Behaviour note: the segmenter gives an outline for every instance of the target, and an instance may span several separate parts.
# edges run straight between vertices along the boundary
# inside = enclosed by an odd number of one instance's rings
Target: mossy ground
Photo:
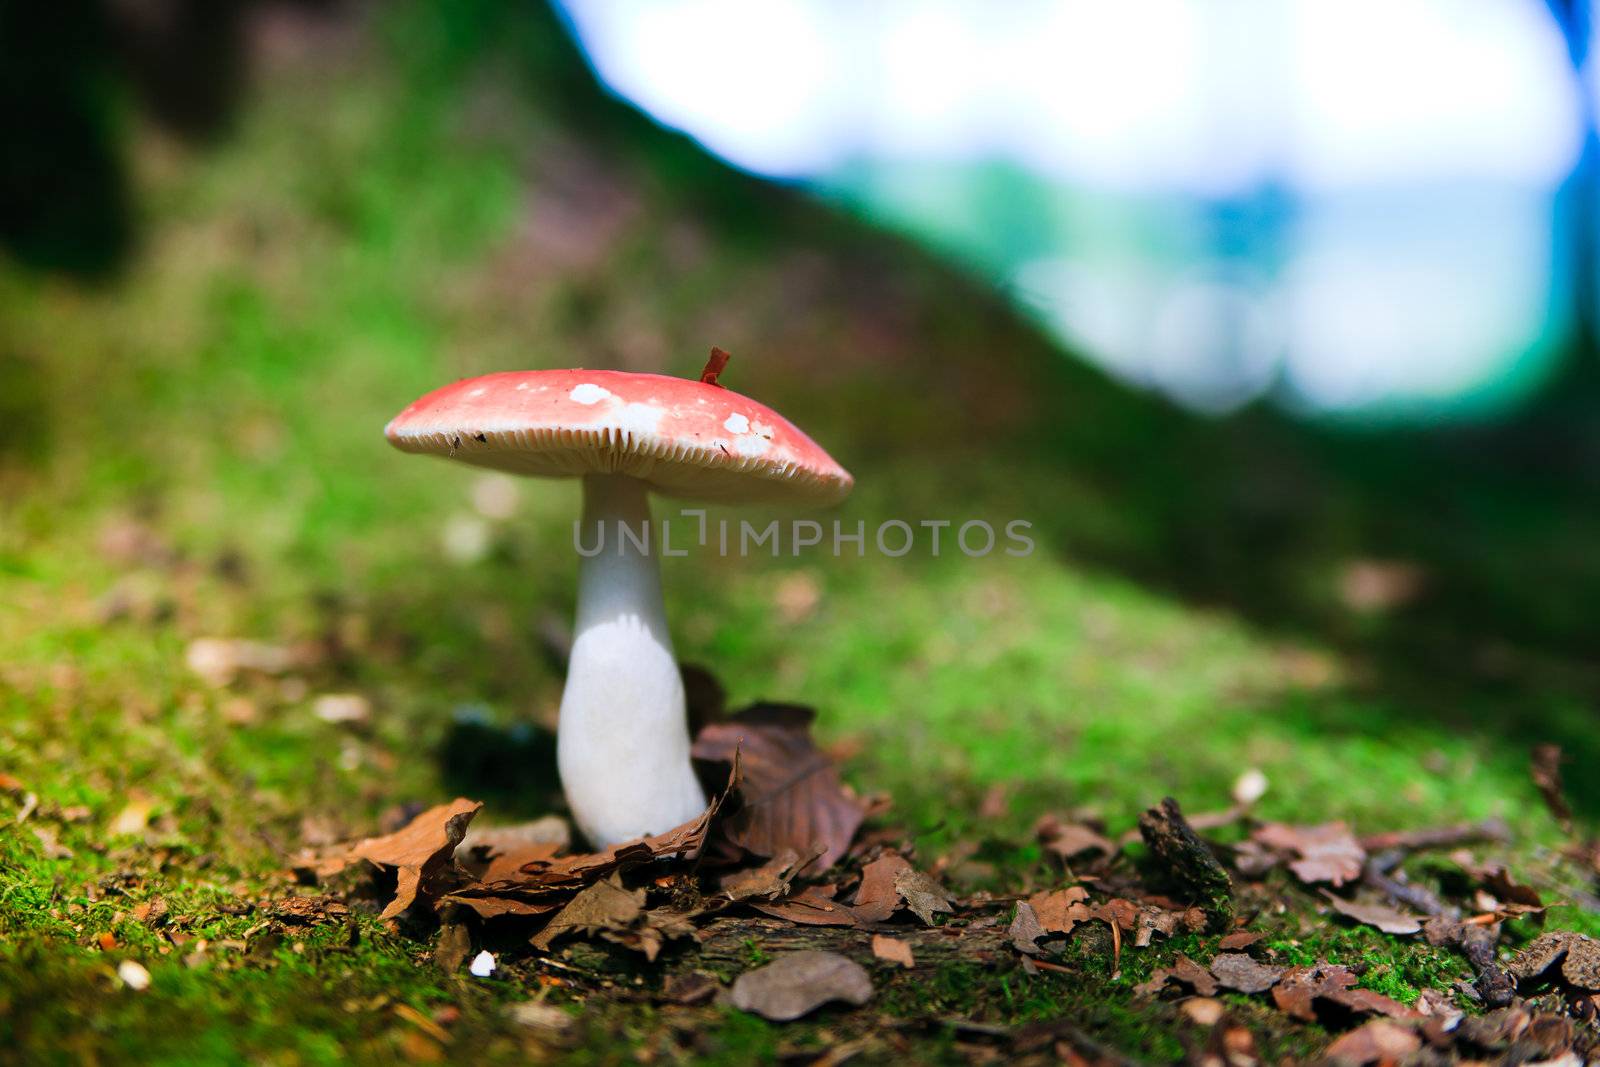
[[[781,407],[859,475],[840,521],[1029,519],[1040,548],[1032,555],[686,557],[665,568],[679,654],[714,668],[738,703],[763,696],[812,704],[858,789],[887,792],[925,857],[982,838],[985,885],[1019,890],[1060,881],[1026,833],[1042,812],[1091,806],[1119,831],[1164,793],[1195,811],[1220,807],[1244,767],[1269,775],[1263,815],[1385,829],[1500,815],[1538,870],[1558,835],[1526,780],[1527,744],[1549,738],[1592,756],[1581,594],[1595,587],[1593,508],[1450,452],[1395,462],[1387,437],[1344,443],[1257,412],[1222,428],[1131,396],[1073,365],[989,295],[898,242],[779,190],[759,189],[597,95],[546,21],[494,5],[406,4],[361,29],[301,27],[304,48],[268,51],[256,95],[225,144],[197,152],[140,127],[130,136],[143,240],[118,278],[90,286],[0,269],[0,767],[23,787],[0,801],[8,818],[34,793],[38,810],[0,832],[0,1058],[30,1062],[273,1063],[565,1055],[577,1062],[625,1062],[639,1049],[739,1064],[863,1034],[887,1013],[924,1063],[961,1056],[948,1018],[1011,1022],[1071,1017],[1107,1044],[1166,1061],[1200,1036],[1168,1006],[1133,1000],[1130,987],[1184,944],[1125,954],[1119,977],[1090,943],[1067,975],[962,967],[915,979],[888,974],[876,1009],[779,1028],[730,1011],[662,1009],[618,987],[580,996],[525,960],[492,983],[448,977],[430,965],[426,932],[393,933],[366,916],[262,942],[253,903],[288,891],[282,864],[312,819],[347,833],[368,830],[384,808],[468,792],[504,821],[551,811],[558,792],[527,724],[549,723],[562,680],[535,637],[540,620],[571,615],[574,564],[566,543],[577,496],[571,485],[523,484],[509,520],[473,511],[474,472],[392,452],[378,431],[400,406],[443,381],[492,368],[603,364],[692,375],[712,342],[738,354],[725,382]],[[1272,943],[1289,956],[1366,963],[1365,982],[1402,1000],[1463,973],[1453,957],[1291,913]],[[1335,594],[1341,565],[1378,551],[1431,567],[1435,607],[1398,621],[1346,612]],[[219,691],[184,667],[189,642],[210,635],[316,650],[289,678],[250,676]],[[576,1048],[547,1050],[501,1010],[533,995],[570,1005],[582,1028]],[[1305,1054],[1326,1038],[1243,1002],[1268,1053]],[[319,721],[311,701],[328,692],[361,692],[376,711],[359,729]],[[175,930],[213,946],[191,965],[135,911],[159,898]],[[450,523],[488,534],[487,551],[463,562],[440,548]],[[114,980],[123,958],[148,965],[154,984],[137,994]],[[418,1022],[447,1005],[461,1011],[443,1044]],[[980,799],[996,784],[1009,790],[1003,817],[979,816]],[[1455,514],[1429,509],[1442,477]],[[1575,782],[1585,812],[1600,784]],[[149,815],[113,832],[130,804]]]

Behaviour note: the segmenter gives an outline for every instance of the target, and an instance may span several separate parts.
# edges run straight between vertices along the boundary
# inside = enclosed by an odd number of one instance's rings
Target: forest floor
[[[518,482],[392,451],[381,438],[387,418],[431,387],[489,369],[600,365],[694,376],[711,343],[736,353],[723,383],[781,409],[856,473],[859,488],[832,521],[1029,520],[1033,554],[687,556],[664,567],[668,608],[680,656],[715,671],[736,707],[763,698],[816,707],[818,737],[856,793],[890,798],[868,828],[963,900],[1008,929],[1016,899],[1069,887],[1076,874],[1035,830],[1046,815],[1118,840],[1166,795],[1191,813],[1224,811],[1260,772],[1267,791],[1216,836],[1236,845],[1264,826],[1345,822],[1356,836],[1500,820],[1504,840],[1406,856],[1410,880],[1503,922],[1504,957],[1541,931],[1459,886],[1494,860],[1550,903],[1542,928],[1600,933],[1593,872],[1571,857],[1600,800],[1593,776],[1595,665],[1582,656],[1596,521],[1523,479],[1462,481],[1447,534],[1426,494],[1450,482],[1254,413],[1223,429],[1129,394],[1074,364],[990,294],[894,237],[729,172],[599,95],[541,18],[471,27],[450,4],[398,5],[373,28],[288,24],[262,33],[256,89],[229,139],[200,151],[142,126],[130,141],[141,244],[116,279],[87,284],[0,267],[0,1031],[0,1059],[28,1062],[638,1061],[767,1062],[842,1049],[864,1061],[962,1062],[1014,1054],[1017,1034],[1050,1035],[1025,1052],[1174,1061],[1208,1046],[1215,1017],[1138,986],[1183,954],[1209,963],[1227,930],[1187,930],[1136,948],[1100,926],[1054,942],[1036,964],[1002,937],[971,958],[932,950],[909,970],[832,931],[817,942],[869,961],[874,1000],[779,1024],[725,1002],[680,1005],[661,995],[666,976],[706,967],[698,948],[674,942],[657,962],[579,942],[541,952],[472,926],[473,948],[496,947],[495,976],[473,977],[424,916],[391,923],[351,884],[305,887],[290,872],[295,852],[377,833],[458,795],[484,802],[484,826],[562,813],[549,747],[576,568],[567,544],[578,495],[571,484]],[[1239,885],[1239,909],[1263,964],[1345,966],[1358,988],[1479,1016],[1462,950],[1350,921],[1282,865]],[[1315,1058],[1352,1020],[1296,1017],[1263,997],[1222,989],[1214,997],[1266,1060]],[[1530,753],[1545,741],[1565,748],[1579,831],[1562,829],[1529,776]],[[747,915],[748,931],[714,957],[719,980],[772,960],[796,934]],[[1094,890],[1110,892],[1156,860],[1134,842]],[[281,901],[299,894],[324,903],[287,918]]]

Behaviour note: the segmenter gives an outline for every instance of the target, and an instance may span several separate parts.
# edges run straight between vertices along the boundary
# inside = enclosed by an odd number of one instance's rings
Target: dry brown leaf
[[[1347,988],[1334,991],[1327,994],[1330,999],[1351,1011],[1383,1015],[1391,1018],[1406,1019],[1421,1017],[1422,1013],[1398,1001],[1368,989],[1360,988]]]
[[[1090,907],[1086,904],[1089,894],[1083,887],[1075,886],[1067,888],[1036,893],[1027,900],[1040,926],[1047,933],[1070,934],[1076,925],[1089,920],[1091,916]]]
[[[1432,988],[1423,988],[1413,1006],[1425,1016],[1459,1019],[1463,1013],[1456,1003],[1454,995],[1449,991]]]
[[[455,849],[464,837],[467,826],[482,806],[479,802],[458,798],[452,802],[427,809],[395,833],[360,841],[348,851],[348,856],[366,860],[378,866],[395,868],[397,875],[396,895],[382,913],[383,918],[393,918],[409,908],[423,889],[425,884],[450,866]]]
[[[769,902],[748,902],[751,907],[765,914],[804,925],[841,926],[854,926],[859,924],[852,908],[833,899],[831,889],[810,885],[799,892],[777,901]]]
[[[1206,968],[1197,963],[1186,955],[1179,953],[1171,969],[1173,977],[1189,985],[1200,995],[1209,996],[1215,993],[1218,987],[1216,981]]]
[[[709,824],[719,805],[719,797],[699,817],[662,834],[636,839],[599,852],[531,861],[523,866],[518,880],[524,884],[549,888],[580,886],[608,876],[616,870],[666,857],[681,857],[696,852],[704,841]]]
[[[1210,972],[1224,988],[1250,994],[1262,992],[1273,987],[1285,973],[1285,968],[1261,964],[1249,956],[1241,953],[1223,953],[1216,956],[1211,963]]]
[[[912,869],[910,863],[897,853],[887,852],[863,867],[862,880],[854,899],[856,916],[863,922],[883,922],[901,908],[903,898],[895,885],[897,877]]]
[[[1326,1000],[1354,1013],[1378,1014],[1401,1019],[1421,1017],[1421,1013],[1372,990],[1353,988],[1358,977],[1344,967],[1321,964],[1315,967],[1297,967],[1289,969],[1272,989],[1273,998],[1279,1009],[1306,1022],[1316,1021],[1315,1003],[1319,1000]]]
[[[857,1006],[867,1003],[873,995],[872,980],[864,968],[844,956],[829,952],[803,951],[780,956],[770,964],[742,974],[733,984],[730,997],[734,1006],[772,1021],[790,1021],[801,1017],[829,1002],[842,1001]]]
[[[908,869],[896,875],[894,885],[897,892],[904,898],[907,907],[927,926],[932,926],[934,913],[953,913],[952,898],[941,884],[926,873],[913,869]]]
[[[664,858],[679,858],[698,852],[705,843],[708,832],[726,799],[739,788],[741,770],[740,761],[735,757],[725,791],[713,798],[705,811],[694,819],[663,833],[619,844],[601,852],[534,860],[523,865],[516,875],[504,881],[480,884],[463,891],[463,895],[486,897],[504,895],[527,901],[553,897],[558,899],[623,869]]]
[[[1421,1038],[1412,1030],[1384,1020],[1374,1020],[1341,1036],[1328,1047],[1324,1055],[1329,1060],[1361,1065],[1376,1063],[1396,1063],[1419,1051],[1422,1044]]]
[[[1239,874],[1248,879],[1258,879],[1275,869],[1280,865],[1284,857],[1273,850],[1250,839],[1245,839],[1232,847],[1231,866]]]
[[[1422,922],[1419,917],[1407,914],[1386,905],[1378,904],[1365,904],[1345,900],[1324,889],[1323,894],[1333,909],[1340,914],[1390,934],[1402,936],[1416,934],[1422,930]]]
[[[1018,951],[1030,956],[1038,954],[1037,940],[1046,934],[1033,908],[1027,901],[1022,901],[1017,904],[1015,916],[1007,931],[1007,935],[1011,943]]]
[[[664,982],[661,993],[662,999],[681,1005],[692,1005],[704,1003],[712,999],[721,988],[721,982],[713,975],[698,970],[671,976]]]
[[[1486,889],[1500,901],[1540,910],[1544,907],[1540,894],[1531,887],[1517,882],[1505,865],[1498,863],[1489,863],[1471,869],[1470,873],[1481,881]]]
[[[1200,932],[1207,928],[1209,921],[1203,909],[1197,907],[1178,911],[1147,904],[1139,907],[1136,920],[1135,947],[1147,947],[1152,941],[1154,936],[1170,937],[1182,930],[1189,932]]]
[[[553,842],[523,844],[504,852],[498,852],[488,856],[480,865],[475,863],[471,866],[463,865],[463,869],[480,881],[486,883],[517,879],[528,865],[555,858],[563,846]]]
[[[759,867],[736,871],[722,877],[720,884],[721,891],[730,901],[757,900],[772,900],[784,896],[788,891],[797,869],[803,865],[799,856],[791,849],[787,849]]]
[[[1271,988],[1274,1003],[1281,1011],[1305,1022],[1316,1022],[1314,1002],[1324,990],[1342,988],[1354,983],[1356,976],[1342,968],[1331,969],[1323,966],[1307,967],[1290,967]]]
[[[912,947],[909,943],[900,939],[884,935],[873,935],[871,942],[871,948],[874,956],[878,959],[900,965],[907,969],[914,969],[915,963]]]
[[[313,925],[319,922],[342,920],[349,915],[349,909],[345,904],[330,897],[291,896],[274,902],[271,907],[274,916],[286,923],[297,925]]]
[[[1327,882],[1336,887],[1359,878],[1367,853],[1343,822],[1331,822],[1315,826],[1299,827],[1270,823],[1257,828],[1251,835],[1251,840],[1287,858],[1289,867],[1301,881],[1309,883]]]
[[[789,849],[800,855],[818,856],[802,873],[818,873],[842,859],[864,818],[862,804],[845,791],[834,763],[814,746],[809,731],[814,714],[810,709],[791,705],[761,704],[703,728],[694,741],[692,753],[696,760],[731,763],[737,753],[742,764],[741,806],[720,823],[719,832],[726,840],[759,856],[774,857]]]
[[[629,890],[623,887],[619,875],[613,874],[609,880],[592,884],[577,894],[531,941],[535,948],[547,952],[557,938],[572,934],[627,930],[641,917],[646,894],[644,889]]]
[[[440,897],[440,904],[458,904],[471,910],[484,920],[504,917],[529,918],[550,914],[564,906],[564,899],[558,895],[547,899],[526,899],[516,895],[516,887],[502,884],[487,886],[469,886]]]
[[[1234,951],[1246,948],[1261,940],[1263,935],[1251,931],[1239,930],[1228,934],[1221,938],[1218,945],[1219,949],[1226,951]]]
[[[689,914],[664,908],[644,913],[642,922],[630,929],[609,928],[600,931],[600,937],[642,953],[650,963],[655,961],[661,949],[668,940],[695,937],[695,927]]]
[[[585,886],[594,884],[619,871],[659,859],[685,856],[699,851],[705,843],[708,831],[726,798],[739,786],[739,768],[736,760],[726,787],[697,818],[661,834],[626,842],[601,852],[566,856],[547,855],[548,844],[526,840],[544,820],[513,830],[525,843],[513,846],[521,851],[488,858],[485,870],[506,875],[451,886],[443,899],[473,909],[481,918],[540,916],[564,907]],[[648,941],[656,935],[640,933],[641,946],[649,953]],[[492,848],[496,838],[488,837]]]
[[[1211,996],[1217,992],[1218,984],[1209,971],[1186,955],[1179,953],[1171,967],[1155,969],[1148,981],[1135,987],[1135,992],[1141,995],[1152,995],[1159,992],[1171,981],[1184,983],[1202,996]]]
[[[552,858],[570,846],[571,832],[566,820],[552,815],[521,824],[489,827],[473,826],[455,851],[455,863],[472,876],[481,882],[493,882],[515,877],[524,865],[540,860]]]
[[[1111,855],[1117,850],[1115,844],[1092,827],[1078,822],[1066,821],[1054,815],[1045,815],[1036,822],[1034,829],[1036,838],[1046,851],[1056,856],[1066,864],[1077,858],[1088,854]]]
[[[1123,898],[1113,898],[1089,909],[1089,917],[1100,920],[1121,931],[1132,932],[1138,928],[1141,907],[1136,902]]]

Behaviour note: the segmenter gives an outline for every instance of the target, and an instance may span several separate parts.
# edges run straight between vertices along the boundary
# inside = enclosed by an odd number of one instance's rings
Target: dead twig
[[[1392,874],[1406,855],[1400,848],[1369,857],[1363,867],[1362,878],[1365,883],[1391,899],[1429,916],[1458,917],[1459,910],[1446,905],[1430,890],[1423,886],[1412,884],[1404,880],[1404,876],[1396,877]]]
[[[1489,819],[1482,822],[1410,831],[1395,831],[1370,835],[1358,839],[1361,847],[1369,853],[1375,853],[1398,849],[1406,851],[1424,851],[1486,841],[1505,842],[1510,839],[1510,830],[1501,819]]]

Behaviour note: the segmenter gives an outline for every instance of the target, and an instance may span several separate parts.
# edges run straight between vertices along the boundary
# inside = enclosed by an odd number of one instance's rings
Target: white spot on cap
[[[736,434],[748,433],[750,429],[749,419],[744,414],[734,413],[727,418],[723,425],[729,431]]]
[[[483,395],[486,391],[486,387],[479,387],[469,390],[468,397],[473,398]]]
[[[592,405],[612,396],[609,390],[592,383],[583,383],[574,387],[569,394],[569,399],[577,403],[585,405]]]
[[[619,424],[622,429],[637,434],[654,434],[664,413],[662,408],[642,403],[630,403],[625,406],[619,416]]]
[[[734,448],[741,456],[754,457],[764,454],[771,446],[770,439],[756,435],[741,435],[734,439]]]
[[[469,966],[469,971],[474,977],[487,978],[493,974],[496,968],[496,960],[493,954],[486,950],[481,952],[474,958]]]

